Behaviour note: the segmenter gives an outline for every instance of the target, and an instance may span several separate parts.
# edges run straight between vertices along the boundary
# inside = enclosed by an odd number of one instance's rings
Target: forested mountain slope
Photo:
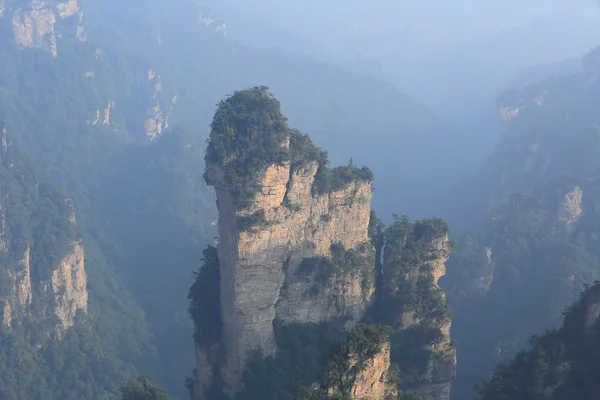
[[[69,197],[42,177],[29,159],[18,150],[0,121],[1,142],[0,151],[1,232],[0,237],[0,299],[2,314],[0,329],[0,398],[8,400],[43,399],[89,399],[114,398],[121,383],[135,374],[135,365],[146,365],[150,373],[156,371],[158,361],[148,339],[147,327],[142,312],[108,273],[113,269],[107,264],[93,239],[83,233],[77,222],[77,215]]]
[[[457,248],[449,262],[449,273],[442,286],[448,291],[455,317],[454,334],[459,352],[458,377],[454,389],[456,398],[466,398],[475,383],[492,371],[494,364],[514,356],[532,334],[558,326],[562,310],[575,300],[583,284],[592,282],[600,276],[598,232],[600,186],[598,182],[600,144],[597,127],[600,122],[597,111],[600,87],[597,83],[599,50],[595,50],[584,59],[585,72],[549,80],[500,98],[500,115],[506,125],[503,138],[470,192],[476,204],[469,210],[480,222],[477,227],[457,240]]]
[[[596,282],[593,286],[586,287],[579,300],[569,307],[564,314],[564,320],[561,328],[548,331],[542,335],[533,337],[530,342],[530,348],[522,351],[509,364],[498,366],[492,378],[481,385],[477,399],[481,400],[524,399],[573,399],[590,400],[600,397],[599,372],[600,355],[598,351],[600,344],[600,283]]]
[[[314,61],[307,57],[278,50],[257,49],[234,43],[226,38],[222,20],[190,0],[174,4],[158,1],[48,1],[5,0],[0,19],[0,118],[5,119],[11,134],[47,176],[68,190],[79,215],[79,222],[99,244],[101,255],[117,268],[103,272],[107,277],[122,280],[138,305],[142,306],[150,324],[151,340],[161,353],[163,371],[157,374],[158,384],[166,383],[172,394],[181,396],[184,379],[192,365],[191,343],[184,342],[192,326],[183,314],[191,271],[196,269],[205,244],[213,242],[216,212],[212,192],[208,191],[198,172],[215,105],[225,92],[258,84],[268,84],[285,102],[290,119],[300,128],[310,128],[317,142],[332,148],[331,159],[347,161],[353,154],[358,162],[372,161],[382,195],[379,209],[400,202],[405,212],[417,212],[422,203],[416,198],[445,185],[448,171],[442,172],[427,162],[418,167],[431,178],[426,186],[409,171],[423,153],[449,160],[455,154],[445,151],[452,132],[426,109],[410,100],[393,86],[349,72],[337,66]],[[168,348],[175,337],[182,348]],[[183,129],[172,135],[175,124]],[[414,187],[411,194],[401,187]],[[392,166],[386,159],[399,163]]]

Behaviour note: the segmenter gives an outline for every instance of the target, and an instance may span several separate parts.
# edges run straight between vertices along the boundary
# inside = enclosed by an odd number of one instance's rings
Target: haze
[[[398,400],[571,400],[600,398],[600,282],[600,218],[600,0],[0,0],[0,400],[144,399],[159,400],[312,400],[355,389]],[[350,348],[368,351],[352,359]],[[364,372],[365,385],[353,374]],[[361,368],[348,367],[356,358]]]

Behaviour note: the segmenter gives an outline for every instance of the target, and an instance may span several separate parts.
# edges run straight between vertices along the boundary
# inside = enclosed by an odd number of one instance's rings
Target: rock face
[[[419,393],[427,400],[446,400],[450,399],[451,383],[455,376],[457,362],[456,349],[450,337],[451,320],[449,317],[435,320],[428,323],[438,328],[442,335],[424,347],[428,355],[424,364],[416,368],[412,368],[402,375],[405,389]],[[448,260],[451,250],[450,242],[447,234],[431,241],[428,253],[429,264],[434,280],[435,289],[438,289],[443,301],[445,301],[445,296],[443,291],[439,289],[438,282],[440,278],[446,274],[445,264]],[[402,320],[402,329],[407,330],[420,327],[425,321],[415,316],[411,313],[404,313]],[[419,280],[416,274],[412,279]]]
[[[60,333],[74,325],[75,315],[79,310],[86,311],[88,302],[87,281],[84,263],[84,249],[79,240],[75,225],[73,205],[57,192],[53,191],[30,172],[34,169],[22,168],[24,161],[7,138],[4,126],[0,122],[2,148],[0,152],[0,168],[4,178],[0,185],[2,196],[0,208],[1,227],[0,236],[0,255],[3,261],[0,271],[0,278],[3,284],[0,290],[0,299],[2,306],[3,324],[8,327],[27,322],[56,321]],[[40,223],[38,219],[43,212],[48,213],[48,205],[55,208],[57,214]],[[26,188],[21,192],[15,191],[15,187],[22,188],[21,184]],[[56,229],[62,229],[60,236],[56,236]],[[42,203],[43,209],[38,209],[38,203]],[[54,251],[58,256],[48,254]]]
[[[53,0],[32,0],[25,2],[14,0],[6,0],[6,8],[3,0],[0,6],[0,10],[12,15],[12,26],[15,43],[21,47],[38,49],[48,52],[54,56],[58,56],[58,39],[71,36],[80,41],[86,41],[86,36],[83,21],[83,13],[80,9],[78,0],[68,0],[64,2]]]
[[[88,298],[87,287],[87,279],[84,264],[84,249],[80,243],[74,243],[72,251],[61,261],[57,268],[53,273],[51,279],[52,287],[55,297],[55,313],[59,319],[64,329],[68,328],[74,325],[75,316],[78,310],[86,311]]]
[[[332,277],[323,291],[314,297],[309,293],[314,284],[311,279],[298,279],[294,273],[306,257],[331,256],[330,245],[338,243],[351,250],[368,241],[368,229],[372,191],[369,182],[353,182],[345,189],[320,196],[312,196],[312,188],[318,165],[312,164],[298,171],[291,172],[289,163],[269,166],[262,177],[259,191],[253,203],[246,209],[235,212],[228,185],[220,166],[208,165],[207,183],[215,187],[218,201],[220,242],[218,252],[221,263],[221,304],[223,312],[224,342],[226,350],[226,361],[221,372],[225,384],[235,390],[242,373],[247,351],[259,346],[265,355],[272,355],[276,350],[273,322],[276,318],[286,322],[322,322],[335,317],[345,316],[355,323],[361,316],[374,290],[372,278],[357,270],[349,274]],[[252,214],[258,210],[264,210],[268,226],[254,231],[240,231],[235,222],[237,217]],[[295,204],[297,211],[291,210],[286,204]],[[371,249],[366,245],[364,251],[368,253]]]
[[[227,156],[221,163],[212,162],[207,155],[206,182],[215,188],[219,215],[219,233],[218,258],[220,262],[221,290],[220,300],[222,329],[220,374],[224,393],[231,395],[237,392],[249,351],[260,348],[264,356],[274,355],[277,349],[274,330],[274,320],[284,323],[324,322],[336,318],[345,318],[347,327],[353,327],[362,316],[374,292],[374,248],[369,243],[368,230],[372,192],[370,180],[351,180],[338,189],[319,194],[315,189],[315,180],[321,166],[316,162],[309,161],[293,167],[291,160],[266,165],[262,171],[251,178],[255,192],[250,201],[240,208],[234,195],[236,189],[225,171],[236,158]],[[332,266],[333,248],[340,252],[352,251],[356,265]],[[212,376],[212,372],[203,370],[208,362],[199,358],[197,372],[198,387],[207,388],[211,384],[204,379]],[[287,133],[283,132],[280,151],[294,153],[294,144]],[[244,226],[240,221],[257,218],[261,221],[250,227]],[[211,143],[215,144],[219,133],[213,128]],[[198,389],[195,398],[202,398],[204,389]],[[203,358],[207,351],[196,351]],[[325,271],[326,266],[333,267],[329,272]]]
[[[360,400],[389,400],[396,399],[398,395],[398,390],[391,371],[390,352],[390,344],[387,342],[381,346],[380,350],[375,354],[363,360],[360,354],[350,354],[347,366],[350,372],[343,377],[343,382],[341,385],[328,388],[328,395],[332,398],[339,398],[342,394],[339,386],[348,387],[348,391],[351,399]]]

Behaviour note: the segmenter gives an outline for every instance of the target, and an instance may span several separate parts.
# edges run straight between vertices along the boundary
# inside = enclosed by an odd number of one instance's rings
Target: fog
[[[389,295],[407,289],[384,308],[405,313],[391,322],[414,320],[417,356],[430,355],[432,337],[447,339],[445,351],[455,346],[448,335],[450,318],[459,359],[452,400],[471,399],[473,384],[492,373],[495,363],[510,360],[532,335],[560,325],[562,311],[577,299],[582,285],[600,278],[600,188],[600,0],[0,0],[0,275],[0,343],[0,383],[0,399],[119,398],[119,386],[139,372],[152,375],[178,400],[189,399],[186,387],[195,367],[209,367],[218,381],[223,322],[239,319],[222,313],[220,300],[233,292],[220,284],[246,285],[236,272],[269,264],[276,278],[252,272],[253,286],[242,291],[251,297],[269,285],[268,304],[258,304],[253,297],[244,305],[271,315],[260,322],[270,330],[280,297],[292,293],[306,309],[323,305],[337,313],[341,299],[315,299],[294,286],[317,280],[325,286],[338,277],[294,277],[289,262],[336,257],[328,244],[348,235],[378,250],[381,259],[368,265],[368,272],[381,277],[388,229],[396,227],[395,277]],[[231,249],[227,277],[221,282],[218,253],[204,253],[219,242],[219,213],[215,190],[205,180],[207,143],[226,132],[212,158],[224,180],[216,184],[232,203],[223,206],[228,238],[253,243],[247,250]],[[200,366],[195,319],[211,314],[211,362]],[[212,254],[215,283],[195,288],[212,296],[204,303],[187,296],[192,282],[200,282],[200,265]],[[238,399],[293,399],[299,382],[282,378],[285,396],[273,398],[250,392]],[[256,178],[274,164],[287,161],[292,167],[275,169],[277,190]],[[311,385],[325,364],[311,361],[293,367],[315,369],[302,385]],[[274,199],[267,213],[251,204],[259,192]],[[380,303],[382,279],[373,279],[373,288],[360,286],[362,297],[368,292]],[[65,335],[55,325],[67,308],[52,310],[51,303],[69,304]],[[63,290],[56,282],[57,271],[79,286]],[[297,175],[303,192],[286,197]],[[67,274],[69,259],[76,257],[78,274]],[[453,365],[446,369],[447,393],[454,373]],[[333,261],[322,264],[332,274],[340,271]],[[410,307],[420,308],[428,320],[416,318]],[[433,252],[438,252],[435,275],[430,271]],[[323,309],[304,313],[318,321]],[[277,255],[268,255],[278,233]],[[247,130],[250,118],[263,126]],[[260,389],[278,394],[271,383]],[[24,332],[12,348],[14,333]],[[247,253],[253,262],[235,257]],[[254,338],[242,329],[230,331]]]
[[[600,7],[592,0],[566,1],[478,1],[472,0],[449,2],[440,0],[414,1],[309,1],[301,3],[263,0],[259,1],[225,1],[211,4],[224,18],[233,20],[229,30],[231,37],[251,45],[280,47],[306,52],[317,58],[342,63],[352,69],[392,81],[402,90],[450,121],[463,123],[488,103],[520,69],[538,65],[559,63],[570,58],[578,58],[600,42]],[[256,23],[269,23],[290,35],[288,44],[279,40],[286,35],[256,34]]]

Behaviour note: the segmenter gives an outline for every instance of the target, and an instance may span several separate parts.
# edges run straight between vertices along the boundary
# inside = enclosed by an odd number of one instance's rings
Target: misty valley
[[[426,0],[421,5],[384,0],[373,6],[359,0],[303,4],[294,1],[140,0],[0,0],[0,400],[593,400],[600,398],[600,51],[600,6],[592,0],[574,6],[558,0],[522,2],[461,0],[456,4]]]

